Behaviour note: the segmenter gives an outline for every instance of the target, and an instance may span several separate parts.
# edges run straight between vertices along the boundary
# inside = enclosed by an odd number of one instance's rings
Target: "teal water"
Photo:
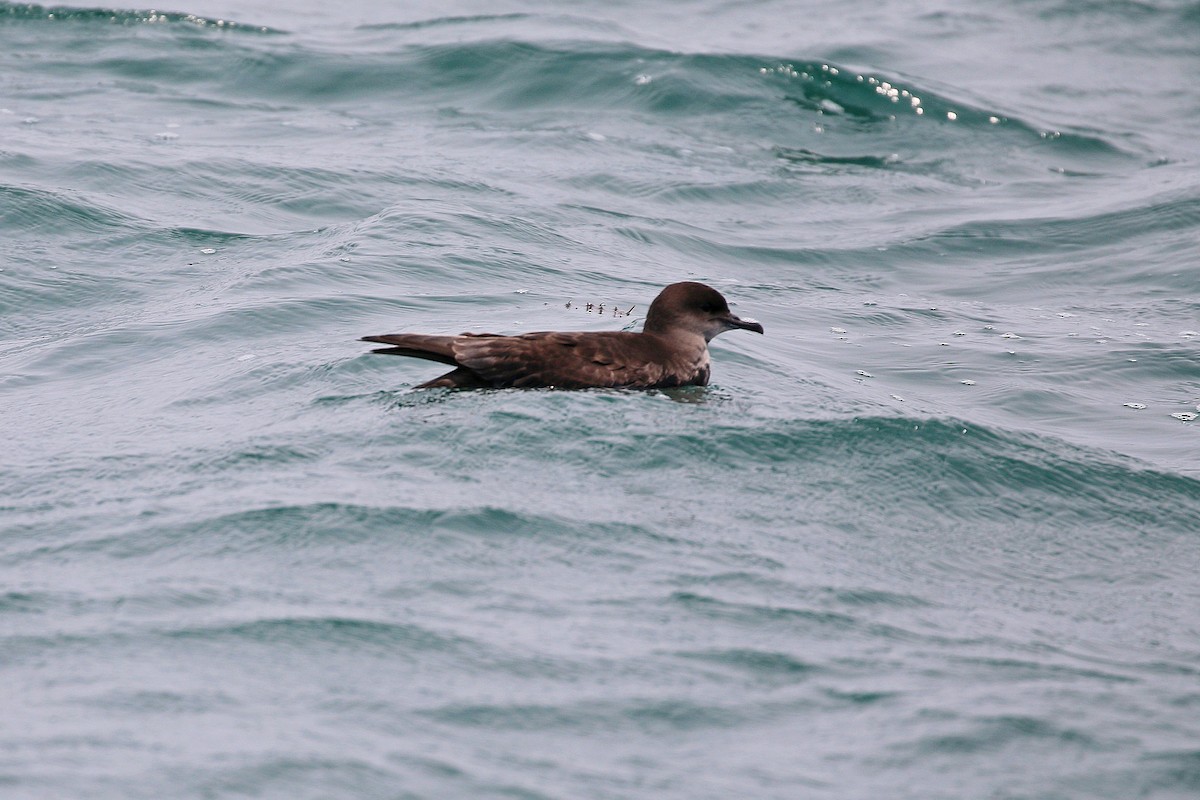
[[[0,4],[0,797],[1194,798],[1200,790],[1200,149],[1200,7],[1193,2],[677,3],[231,4],[204,0],[168,11]],[[372,333],[634,328],[662,285],[687,278],[714,284],[767,335],[730,333],[713,342],[713,386],[677,392],[414,391],[439,365],[369,355],[358,337]]]

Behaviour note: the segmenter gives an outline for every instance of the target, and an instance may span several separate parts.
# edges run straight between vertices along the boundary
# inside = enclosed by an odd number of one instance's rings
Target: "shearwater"
[[[732,314],[725,298],[715,289],[697,282],[679,282],[665,287],[651,304],[641,332],[536,332],[514,335],[464,333],[460,335],[392,334],[363,337],[363,341],[391,345],[373,353],[415,357],[451,365],[454,369],[415,388],[619,388],[646,389],[708,384],[710,373],[709,340],[727,330],[742,329],[763,333],[762,324]]]

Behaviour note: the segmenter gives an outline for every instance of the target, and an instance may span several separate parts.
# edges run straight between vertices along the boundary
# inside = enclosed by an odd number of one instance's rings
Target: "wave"
[[[485,26],[472,41],[429,43],[407,34],[432,26],[509,21],[509,15],[437,18],[399,25],[365,26],[374,37],[393,33],[391,44],[347,52],[318,46],[266,28],[175,13],[0,4],[0,18],[18,22],[45,20],[128,25],[160,24],[168,34],[159,39],[125,40],[130,51],[87,64],[88,73],[161,81],[175,87],[215,84],[205,99],[225,103],[230,95],[276,103],[283,99],[341,106],[398,97],[443,106],[459,103],[502,110],[622,108],[669,119],[699,116],[727,117],[778,135],[781,161],[810,165],[884,167],[899,162],[894,152],[831,152],[785,140],[800,137],[815,123],[839,128],[851,141],[831,146],[831,137],[819,138],[824,147],[855,146],[856,133],[873,132],[903,137],[915,123],[927,134],[948,127],[973,135],[1039,146],[1093,160],[1128,156],[1122,147],[1096,133],[1051,129],[1025,120],[1015,111],[982,107],[964,98],[944,95],[915,79],[822,61],[755,54],[682,53],[619,42],[572,39],[541,41],[490,37]],[[182,26],[212,33],[214,28],[282,34],[263,39],[211,37],[202,45],[176,46],[169,32]],[[70,65],[50,48],[38,69],[66,70]]]
[[[155,25],[185,25],[193,27],[261,33],[275,33],[279,32],[264,26],[256,26],[231,20],[210,18],[188,13],[165,12],[154,10],[139,10],[58,6],[46,6],[37,4],[0,2],[0,24],[7,22],[38,22],[117,25],[126,26]]]

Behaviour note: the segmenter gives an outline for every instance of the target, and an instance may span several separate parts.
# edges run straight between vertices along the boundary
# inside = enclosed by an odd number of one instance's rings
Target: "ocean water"
[[[2,798],[1197,798],[1200,784],[1200,4],[1178,0],[1012,0],[1003,3],[617,2],[281,3],[187,0],[168,10],[0,3],[0,790]],[[372,355],[358,337],[373,333],[635,329],[656,291],[674,280],[705,280],[766,327],[765,337],[734,331],[713,342],[713,385],[675,392],[415,391],[440,365]]]

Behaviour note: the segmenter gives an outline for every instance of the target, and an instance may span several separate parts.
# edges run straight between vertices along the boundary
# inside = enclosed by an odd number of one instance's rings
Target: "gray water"
[[[1193,2],[785,3],[236,4],[200,2],[166,11],[0,4],[0,797],[1192,798],[1200,794],[1200,420],[1200,168],[1200,7]],[[710,282],[767,333],[730,332],[713,342],[713,385],[680,391],[416,391],[441,365],[370,355],[358,336],[391,332],[637,329],[656,291],[677,279]]]

